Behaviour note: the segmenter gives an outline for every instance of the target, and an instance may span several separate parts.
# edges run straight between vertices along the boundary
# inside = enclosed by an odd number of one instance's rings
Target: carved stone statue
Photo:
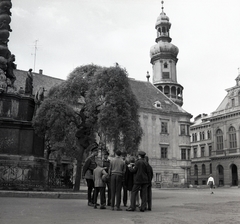
[[[6,73],[7,79],[8,77],[11,81],[12,86],[13,86],[16,79],[16,77],[13,71],[15,68],[16,70],[16,64],[14,63],[15,59],[15,55],[13,54],[11,54],[11,55],[7,61],[7,68]]]
[[[25,94],[30,95],[32,95],[33,91],[33,78],[32,69],[29,69],[27,73],[27,76],[25,84]]]

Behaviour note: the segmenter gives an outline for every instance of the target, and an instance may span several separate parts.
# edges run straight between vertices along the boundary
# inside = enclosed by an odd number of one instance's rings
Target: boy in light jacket
[[[97,160],[97,166],[94,170],[93,173],[93,177],[95,189],[94,194],[94,208],[97,208],[97,201],[99,191],[100,193],[100,209],[106,209],[105,201],[106,203],[105,192],[106,185],[101,178],[108,175],[104,168],[102,167],[103,163],[102,160]]]

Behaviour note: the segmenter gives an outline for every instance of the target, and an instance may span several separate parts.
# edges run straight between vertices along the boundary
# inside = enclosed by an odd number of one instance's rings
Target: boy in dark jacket
[[[134,173],[134,184],[132,190],[131,199],[131,203],[130,207],[125,211],[135,211],[136,207],[136,197],[138,193],[140,190],[141,188],[142,194],[142,201],[140,209],[141,212],[144,212],[146,207],[147,201],[147,188],[149,184],[149,178],[150,174],[147,163],[146,162],[144,159],[146,153],[142,151],[139,151],[138,154],[138,158],[139,158],[135,163],[135,164],[132,168],[129,164],[130,171]]]

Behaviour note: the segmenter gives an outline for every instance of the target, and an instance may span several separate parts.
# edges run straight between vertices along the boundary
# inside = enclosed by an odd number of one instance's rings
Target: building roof
[[[185,113],[189,115],[189,116],[193,116],[192,115],[186,112],[186,111],[176,104],[151,83],[147,81],[140,81],[132,79],[129,79],[130,85],[132,89],[132,90],[136,97],[140,105],[140,108],[145,109],[149,109],[158,112],[163,112],[170,113],[168,112],[175,113]],[[160,107],[157,106],[158,103]]]
[[[179,113],[185,113],[190,116],[192,115],[188,113],[166,96],[158,89],[151,83],[146,81],[140,81],[129,78],[129,82],[133,92],[135,95],[139,103],[141,109],[149,109],[157,113],[161,112],[166,113],[172,112]],[[59,84],[64,81],[64,80],[37,73],[33,73],[34,77],[33,78],[33,87],[34,85],[33,92],[34,94],[42,85],[47,91],[52,87]],[[27,71],[18,70],[14,70],[14,74],[16,75],[15,87],[16,86],[18,90],[21,87],[25,88],[25,82],[27,75]]]
[[[33,78],[33,94],[42,86],[47,91],[52,87],[59,84],[64,81],[64,80],[52,77],[46,75],[33,72],[34,77]],[[22,88],[25,89],[25,83],[27,76],[27,71],[19,70],[17,69],[13,71],[16,77],[16,80],[14,84],[17,87],[17,91],[20,87],[24,87]]]

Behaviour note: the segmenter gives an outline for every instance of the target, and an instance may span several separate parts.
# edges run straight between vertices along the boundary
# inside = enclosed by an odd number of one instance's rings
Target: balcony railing
[[[234,154],[240,154],[240,148],[234,148],[232,149],[219,150],[213,151],[212,152],[211,156],[224,156]]]

